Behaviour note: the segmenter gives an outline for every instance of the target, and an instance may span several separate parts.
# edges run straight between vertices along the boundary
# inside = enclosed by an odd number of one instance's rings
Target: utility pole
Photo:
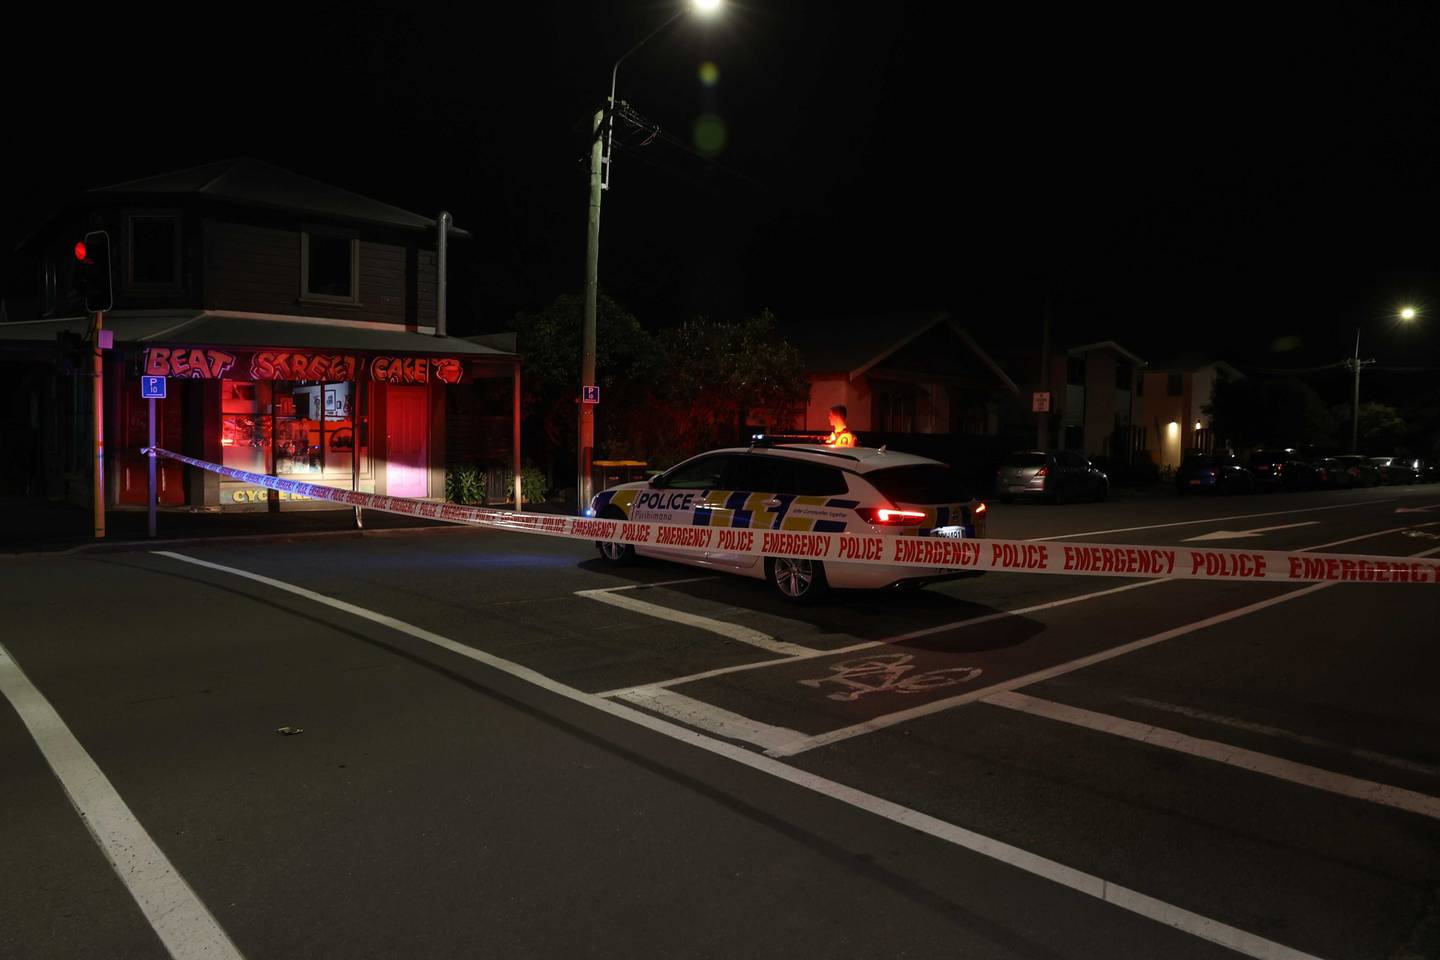
[[[594,386],[595,372],[599,238],[601,204],[603,189],[604,142],[602,132],[608,112],[603,108],[594,115],[590,165],[590,180],[582,337],[581,387]],[[577,512],[585,509],[591,497],[591,465],[594,442],[594,404],[583,402],[582,397],[576,397],[578,409],[577,470]]]
[[[1361,361],[1359,353],[1360,330],[1357,326],[1356,333],[1354,355],[1347,363],[1353,372],[1352,413],[1351,453],[1358,453],[1358,426],[1360,378],[1361,369],[1365,366],[1373,365],[1376,361],[1372,359]]]
[[[1051,301],[1048,295],[1044,301],[1043,312],[1039,383],[1039,391],[1048,395],[1050,391],[1050,366]],[[1045,452],[1050,446],[1049,426],[1050,414],[1048,410],[1037,413],[1037,449]],[[1053,396],[1050,400],[1053,405]]]
[[[104,314],[104,310],[96,310],[95,315],[92,360],[93,417],[94,421],[93,489],[94,539],[105,539],[106,533],[104,462],[104,400],[103,353],[101,347]]]

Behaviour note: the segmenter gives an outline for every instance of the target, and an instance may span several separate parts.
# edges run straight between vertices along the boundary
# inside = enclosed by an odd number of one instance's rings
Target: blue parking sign
[[[582,385],[582,402],[588,404],[598,404],[600,397],[600,388],[596,385]]]
[[[155,376],[141,376],[141,393],[142,399],[166,399],[166,378]]]

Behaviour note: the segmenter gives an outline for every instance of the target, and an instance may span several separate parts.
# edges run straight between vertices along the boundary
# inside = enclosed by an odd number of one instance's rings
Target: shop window
[[[178,286],[180,274],[180,219],[173,215],[146,215],[131,215],[127,220],[128,282],[130,286],[170,287]]]
[[[302,236],[302,298],[340,303],[358,303],[358,239],[330,234],[303,232]]]
[[[360,476],[369,476],[368,439],[368,391],[356,382],[258,382],[226,380],[222,384],[222,463],[256,473],[272,473],[284,476],[319,475],[339,481],[336,485],[345,485],[355,470],[357,451]]]
[[[272,428],[271,409],[271,383],[259,382],[222,380],[221,395],[222,427],[221,435],[222,465],[261,474],[270,473]]]

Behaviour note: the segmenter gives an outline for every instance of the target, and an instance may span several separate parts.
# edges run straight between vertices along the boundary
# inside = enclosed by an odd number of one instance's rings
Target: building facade
[[[89,191],[28,239],[21,251],[35,269],[29,296],[9,297],[0,342],[8,371],[25,380],[21,393],[35,396],[33,492],[83,503],[91,496],[93,449],[91,352],[97,341],[92,318],[71,288],[72,245],[88,231],[103,230],[110,236],[114,307],[103,316],[104,472],[107,503],[112,507],[143,506],[148,496],[147,444],[150,401],[140,398],[141,377],[164,377],[167,397],[156,402],[158,446],[247,471],[405,497],[443,497],[445,464],[467,457],[504,456],[518,461],[518,428],[509,450],[450,450],[446,416],[458,394],[489,378],[511,379],[516,406],[485,412],[518,420],[518,357],[484,342],[447,336],[438,327],[436,221],[251,159],[238,159]],[[229,510],[268,510],[327,507],[162,460],[157,493],[163,506]]]

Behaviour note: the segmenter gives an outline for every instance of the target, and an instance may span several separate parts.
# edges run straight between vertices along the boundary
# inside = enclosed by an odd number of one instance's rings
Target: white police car
[[[970,495],[956,473],[944,464],[919,456],[866,447],[840,448],[816,444],[756,445],[749,448],[722,449],[696,456],[647,481],[622,484],[595,495],[588,513],[594,517],[698,526],[826,533],[844,532],[901,536],[984,537],[986,506]],[[597,541],[600,556],[611,563],[626,563],[639,554],[767,580],[786,600],[811,601],[834,588],[874,588],[919,584],[977,574],[931,568],[770,557],[718,551],[699,553]]]

